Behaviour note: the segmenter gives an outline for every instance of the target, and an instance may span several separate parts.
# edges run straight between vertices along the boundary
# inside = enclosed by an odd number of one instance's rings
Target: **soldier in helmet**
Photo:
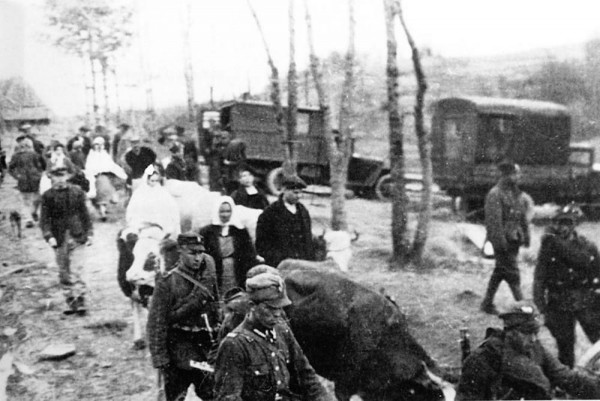
[[[536,304],[545,317],[545,324],[556,339],[560,361],[565,365],[574,366],[575,323],[579,322],[589,340],[593,343],[600,339],[600,258],[597,247],[574,229],[583,214],[580,208],[574,205],[567,205],[558,214],[542,238],[538,259],[534,274],[533,296]]]
[[[559,387],[575,398],[580,399],[600,399],[600,383],[598,378],[582,371],[572,370],[562,364],[542,346],[537,337],[540,326],[538,313],[532,302],[520,301],[515,303],[499,316],[504,321],[504,329],[488,328],[485,341],[465,360],[456,396],[456,401],[473,400],[523,399],[552,399],[554,387]]]
[[[150,350],[153,366],[158,369],[164,380],[164,390],[168,401],[182,399],[190,384],[194,384],[197,395],[206,401],[212,399],[212,380],[209,374],[202,368],[215,338],[212,328],[217,326],[218,313],[215,262],[205,251],[203,238],[195,233],[189,232],[178,236],[177,240],[180,256],[173,269],[162,275],[157,275],[156,283],[149,311],[147,329]]]
[[[283,279],[277,273],[273,273],[272,268],[247,279],[246,289],[250,302],[250,309],[243,322],[223,338],[218,351],[215,369],[215,382],[216,401],[290,401],[294,400],[317,401],[325,400],[326,394],[313,369],[288,326],[281,322],[284,307],[292,304],[287,296]]]

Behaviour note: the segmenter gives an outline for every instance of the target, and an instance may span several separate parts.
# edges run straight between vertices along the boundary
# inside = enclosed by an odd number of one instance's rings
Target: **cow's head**
[[[137,240],[134,245],[132,250],[133,258],[133,262],[131,266],[127,271],[126,276],[127,281],[137,286],[144,285],[154,286],[155,273],[160,269],[160,245],[165,236],[163,229],[157,225],[147,225],[140,228],[137,234]]]

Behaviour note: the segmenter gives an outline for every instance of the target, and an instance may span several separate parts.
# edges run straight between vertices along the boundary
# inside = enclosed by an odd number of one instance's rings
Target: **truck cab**
[[[521,166],[522,175],[520,187],[531,195],[536,203],[553,202],[561,204],[571,201],[588,202],[597,197],[597,174],[593,172],[594,157],[593,148],[580,145],[571,147],[571,116],[567,108],[556,103],[519,99],[507,99],[483,97],[454,97],[438,100],[433,106],[432,135],[432,158],[434,181],[451,196],[461,201],[460,205],[464,211],[471,212],[481,209],[487,193],[498,180],[496,164],[503,159],[510,159]]]
[[[275,111],[272,103],[255,101],[234,101],[223,103],[217,110],[200,110],[202,125],[199,129],[201,146],[210,146],[210,139],[211,126],[219,126],[231,132],[233,137],[245,141],[247,162],[255,171],[257,176],[271,193],[276,194],[280,192],[282,173],[281,166],[284,160],[285,150],[283,139],[278,129]],[[309,107],[299,107],[297,115],[297,135],[294,139],[298,173],[308,184],[328,185],[330,178],[327,146],[323,124],[323,114],[319,108]],[[362,157],[353,152],[348,169],[348,188],[360,193],[373,193],[378,180],[390,171],[384,167],[383,160]],[[285,128],[285,111],[283,124]]]

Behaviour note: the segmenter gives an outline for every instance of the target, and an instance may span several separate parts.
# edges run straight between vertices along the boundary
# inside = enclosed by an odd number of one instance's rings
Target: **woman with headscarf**
[[[161,184],[162,178],[158,169],[152,163],[144,171],[140,185],[133,193],[126,210],[126,220],[127,232],[135,231],[144,226],[150,224],[155,224],[160,226],[166,235],[168,234],[170,238],[176,239],[180,232],[180,216],[178,207],[175,200]]]
[[[246,273],[249,269],[257,264],[256,253],[248,232],[236,218],[235,204],[232,198],[228,196],[221,196],[216,203],[212,215],[212,223],[200,229],[200,233],[204,238],[206,252],[214,258],[216,264],[217,278],[220,292],[222,296],[235,287],[245,288]]]
[[[114,176],[124,181],[128,178],[124,170],[120,166],[116,164],[106,150],[104,138],[99,136],[94,139],[92,143],[92,149],[87,156],[85,172],[86,177],[95,188],[95,196],[92,195],[93,191],[91,189],[88,196],[93,198],[93,204],[98,210],[102,221],[106,221],[106,207],[109,201],[116,203],[116,193]]]

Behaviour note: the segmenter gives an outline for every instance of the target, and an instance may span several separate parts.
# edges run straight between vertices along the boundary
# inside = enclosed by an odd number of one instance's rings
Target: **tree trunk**
[[[284,175],[289,176],[296,174],[296,156],[294,151],[297,134],[297,77],[295,57],[295,23],[294,8],[295,4],[294,0],[288,0],[289,47],[289,60],[288,83],[288,103],[286,123],[287,127],[287,132],[286,145],[290,158],[284,164]]]
[[[121,123],[121,116],[122,112],[121,108],[120,89],[119,81],[117,71],[116,65],[116,61],[113,57],[113,66],[111,71],[113,76],[114,82],[115,99],[116,107],[116,119],[117,123]]]
[[[187,93],[188,117],[188,122],[194,123],[196,118],[195,113],[194,82],[192,56],[192,49],[190,37],[191,25],[191,4],[190,0],[186,0],[186,5],[185,20],[183,25],[184,47],[184,71]]]
[[[403,13],[400,0],[397,0],[397,12],[411,50],[412,58],[417,84],[417,91],[414,112],[415,128],[418,141],[419,152],[422,169],[423,183],[423,188],[417,226],[410,256],[411,260],[419,264],[422,260],[424,250],[428,235],[428,230],[431,216],[432,206],[432,182],[431,142],[429,134],[424,127],[424,99],[427,88],[426,78],[421,64],[419,52],[410,32],[403,17]]]
[[[136,3],[137,14],[136,23],[137,28],[136,31],[136,35],[139,45],[140,76],[141,76],[145,92],[146,102],[146,112],[152,119],[155,114],[153,93],[152,74],[149,70],[148,63],[146,59],[144,47],[146,43],[143,22],[144,14],[141,7],[141,0],[137,0]]]
[[[271,79],[270,77],[271,90],[270,97],[273,104],[275,114],[277,130],[284,143],[287,139],[286,134],[283,124],[283,108],[281,104],[281,95],[278,71],[271,56],[269,48],[264,35],[260,21],[250,1],[251,0],[247,0],[247,3],[252,13],[258,28],[267,56],[269,66],[271,70]],[[287,162],[291,166],[291,155],[288,147],[284,145],[285,153],[285,159],[284,166]]]
[[[99,61],[101,66],[102,80],[103,84],[104,104],[104,122],[105,126],[108,126],[109,117],[110,113],[110,101],[108,87],[108,71],[109,73],[108,65],[108,61],[106,57],[102,57]]]
[[[99,109],[97,95],[97,75],[95,67],[94,48],[94,42],[92,36],[90,32],[90,37],[88,42],[89,50],[88,52],[90,69],[91,73],[91,80],[92,102],[92,113],[93,119],[95,124],[99,124],[99,120],[98,111]]]
[[[387,41],[387,85],[389,124],[390,157],[392,185],[392,252],[391,269],[403,268],[409,254],[410,246],[407,236],[407,227],[408,215],[407,211],[408,199],[405,191],[404,174],[403,129],[403,120],[399,108],[398,78],[399,74],[397,63],[397,43],[395,35],[394,17],[396,13],[393,0],[384,0]]]

